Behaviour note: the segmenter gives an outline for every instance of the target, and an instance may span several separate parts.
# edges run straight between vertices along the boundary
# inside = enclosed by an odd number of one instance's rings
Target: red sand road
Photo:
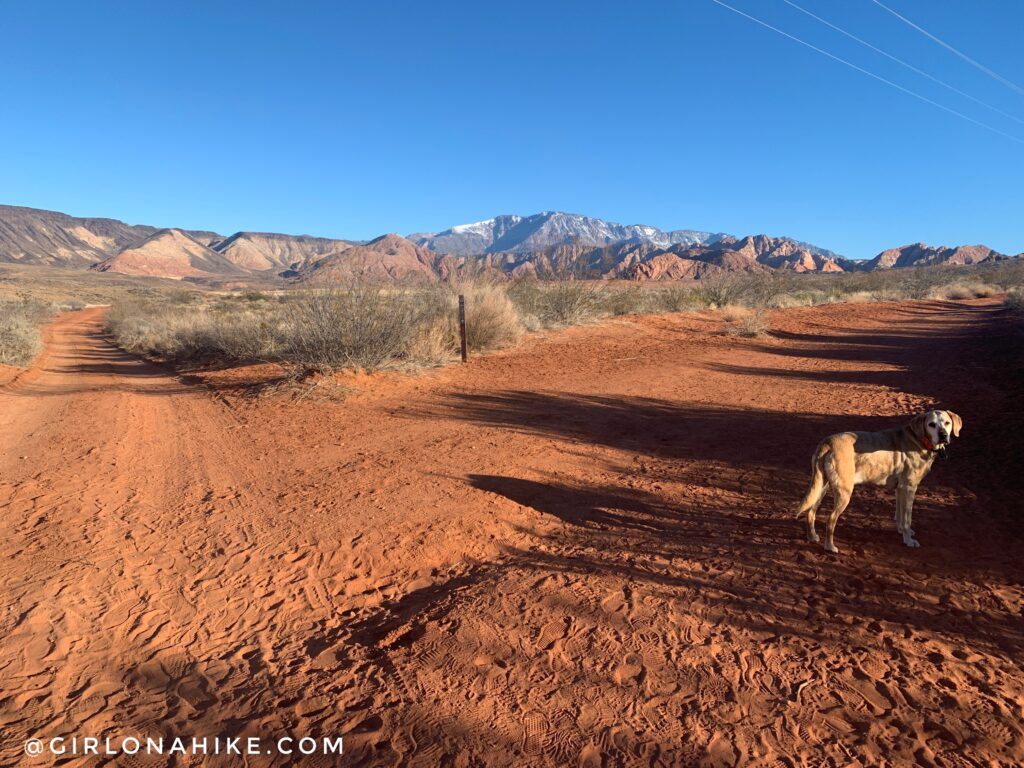
[[[994,302],[836,305],[775,312],[768,339],[725,338],[711,314],[637,318],[532,338],[518,349],[423,374],[354,377],[359,390],[342,402],[249,396],[255,369],[182,377],[119,352],[101,334],[102,309],[69,314],[48,329],[47,351],[33,369],[0,387],[0,764],[34,764],[20,754],[28,736],[345,736],[345,758],[262,756],[248,764],[307,765],[1011,765],[1024,755],[1022,551],[1009,523],[1021,409],[1000,366],[1000,353],[1014,344],[1012,322]],[[804,489],[815,440],[842,428],[884,428],[936,400],[965,417],[963,436],[925,482],[914,513],[920,549],[904,548],[894,528],[891,497],[862,488],[838,527],[839,557],[806,543],[792,510]],[[119,765],[238,765],[238,759],[120,757]]]

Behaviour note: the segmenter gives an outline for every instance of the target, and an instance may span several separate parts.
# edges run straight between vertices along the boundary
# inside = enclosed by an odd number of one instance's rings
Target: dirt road
[[[999,351],[1012,342],[1010,322],[993,302],[836,305],[776,312],[768,339],[728,339],[710,314],[639,318],[533,338],[516,350],[416,376],[353,377],[357,390],[342,402],[249,396],[263,368],[182,377],[122,353],[103,338],[99,308],[68,315],[49,328],[46,352],[33,368],[0,388],[0,764],[35,764],[20,751],[28,736],[344,736],[345,757],[250,757],[251,765],[988,765],[1016,765],[1024,754],[1024,636],[1021,543],[1011,535],[1016,461],[1020,408],[999,364]],[[936,401],[964,416],[963,438],[926,481],[914,511],[920,550],[902,547],[886,495],[860,489],[837,529],[838,558],[806,543],[791,510],[803,491],[815,440],[841,428],[884,428]],[[68,765],[238,765],[237,757],[135,757],[70,760]]]

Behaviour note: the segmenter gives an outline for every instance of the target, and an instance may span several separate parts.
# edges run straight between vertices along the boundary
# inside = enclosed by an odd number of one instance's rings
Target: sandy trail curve
[[[47,350],[33,368],[0,388],[0,764],[29,764],[19,751],[29,735],[345,736],[344,759],[266,757],[252,765],[1010,765],[1024,755],[1024,636],[1021,543],[1007,534],[1014,460],[1002,444],[1020,424],[1019,403],[998,362],[1015,338],[1008,319],[992,301],[833,306],[777,312],[769,339],[726,339],[710,314],[639,318],[534,338],[516,350],[417,376],[356,377],[361,389],[341,403],[248,397],[253,370],[182,376],[124,354],[102,336],[100,308],[66,315],[47,330]],[[806,544],[791,511],[803,490],[813,443],[831,430],[882,427],[931,402],[942,402],[965,416],[964,437],[924,484],[914,512],[921,550],[901,546],[887,495],[859,490],[838,528],[839,558]],[[113,760],[118,765],[237,765],[219,757],[139,758]]]

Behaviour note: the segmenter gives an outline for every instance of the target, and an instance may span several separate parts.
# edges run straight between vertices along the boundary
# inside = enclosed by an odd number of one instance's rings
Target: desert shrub
[[[670,284],[664,287],[660,287],[653,291],[651,307],[669,312],[678,312],[693,308],[698,304],[692,287],[675,284]]]
[[[27,366],[41,349],[40,325],[47,319],[53,310],[51,306],[43,302],[30,299],[20,299],[12,300],[0,299],[0,364],[15,366]]]
[[[1004,306],[1015,312],[1024,312],[1024,290],[1017,288],[1011,290],[1004,299]]]
[[[596,314],[598,302],[595,288],[586,282],[578,280],[563,280],[555,282],[552,287],[544,292],[544,311],[542,317],[546,322],[555,325],[573,325],[591,318]]]
[[[807,290],[788,293],[779,293],[772,296],[766,306],[772,308],[790,308],[814,306],[834,301],[833,295],[828,292],[819,290]]]
[[[221,297],[185,312],[169,301],[124,301],[109,312],[106,326],[120,346],[131,352],[174,360],[214,359],[235,362],[274,361],[287,363],[303,371],[329,371],[342,368],[374,370],[397,363],[436,363],[449,359],[458,349],[457,292],[466,294],[468,345],[475,350],[493,349],[515,343],[523,331],[518,312],[500,285],[472,284],[453,287],[410,289],[368,284],[355,284],[344,287],[296,292],[281,299],[244,297],[233,299]]]
[[[851,303],[869,303],[877,300],[876,295],[870,291],[857,291],[846,295],[839,300]]]
[[[935,283],[939,276],[934,274],[935,268],[919,268],[893,269],[880,274],[880,284],[876,291],[880,295],[885,296],[887,300],[910,299],[922,299],[927,298],[934,288]]]
[[[650,292],[637,283],[624,286],[608,286],[595,293],[595,307],[600,314],[619,316],[631,314],[641,314],[649,310],[652,304]]]
[[[531,328],[568,326],[587,321],[600,314],[599,289],[590,281],[567,279],[544,282],[528,279],[515,282],[508,291],[509,296]]]
[[[519,313],[527,329],[535,330],[544,326],[541,317],[544,311],[542,296],[544,288],[542,283],[534,278],[518,278],[511,282],[507,289],[507,294]]]
[[[953,300],[988,297],[993,296],[1001,292],[1000,287],[979,282],[970,282],[958,281],[948,284],[934,287],[928,292],[928,297],[934,299],[944,299]]]
[[[232,361],[264,361],[278,359],[286,343],[285,319],[277,307],[263,307],[259,311],[247,310],[234,312],[201,305],[183,313],[178,302],[165,300],[145,301],[129,300],[115,304],[107,315],[106,326],[117,344],[128,351],[138,354],[158,356],[170,360],[187,360],[203,358],[216,358]]]
[[[457,353],[460,345],[458,325],[458,294],[465,296],[466,312],[467,346],[470,350],[483,351],[498,349],[512,345],[519,341],[525,329],[519,310],[509,297],[505,286],[482,281],[474,281],[444,286],[425,293],[423,299],[427,308],[422,315],[422,320],[410,348],[409,359],[421,363],[433,363],[442,362]]]
[[[774,298],[784,291],[784,282],[788,282],[787,277],[776,272],[759,272],[742,277],[739,281],[739,286],[733,300],[741,302],[747,306],[764,308],[772,305]]]
[[[716,270],[706,274],[699,280],[695,295],[698,301],[708,307],[720,307],[730,304],[738,303],[743,292],[742,278],[739,274],[722,270]]]
[[[405,357],[420,325],[434,308],[410,291],[369,284],[358,284],[347,287],[308,291],[284,303],[286,319],[282,355],[284,359],[311,370],[329,371],[341,368],[376,370],[388,363]]]
[[[1019,258],[1011,261],[1000,263],[997,268],[991,270],[985,276],[988,281],[1000,287],[1005,291],[1018,290],[1024,289],[1024,259]]]
[[[472,283],[461,286],[458,291],[465,296],[466,308],[467,343],[472,350],[491,350],[513,345],[521,338],[524,328],[519,311],[509,296],[504,286],[486,283]],[[457,298],[452,300],[450,316],[456,318]]]
[[[720,313],[724,322],[731,323],[748,318],[753,314],[753,310],[744,306],[736,304],[729,304],[720,308]]]
[[[728,335],[748,337],[757,337],[765,335],[768,329],[768,324],[763,309],[754,309],[741,312],[723,313],[723,317],[726,321],[725,331]]]

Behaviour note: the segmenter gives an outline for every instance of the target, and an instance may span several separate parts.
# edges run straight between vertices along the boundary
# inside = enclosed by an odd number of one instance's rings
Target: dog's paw
[[[810,532],[808,535],[808,541],[816,543],[820,541],[820,537],[814,532]]]
[[[832,543],[827,543],[823,545],[825,550],[826,551],[833,554],[839,554],[839,549]]]
[[[906,546],[913,548],[921,547],[920,546],[919,542],[910,535],[906,535],[904,538],[904,542]]]

